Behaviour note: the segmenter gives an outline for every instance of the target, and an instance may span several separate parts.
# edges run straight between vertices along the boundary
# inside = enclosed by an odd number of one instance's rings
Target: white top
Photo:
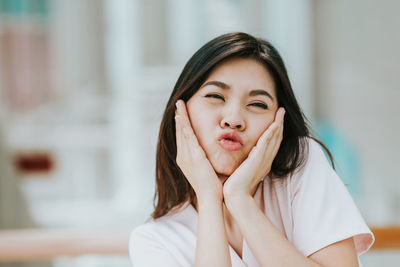
[[[313,140],[309,138],[309,152],[307,161],[301,170],[286,178],[274,182],[267,177],[258,186],[254,197],[258,206],[275,226],[303,255],[307,256],[333,243],[352,237],[358,255],[368,250],[374,242],[374,236],[364,221],[360,213],[343,183],[331,166],[325,156],[320,145]],[[187,202],[183,207],[156,220],[150,219],[144,224],[139,226],[132,231],[129,246],[130,256],[134,267],[159,267],[194,266],[198,215],[195,209]],[[242,258],[229,246],[233,267],[255,267],[259,265],[247,244],[243,239]]]

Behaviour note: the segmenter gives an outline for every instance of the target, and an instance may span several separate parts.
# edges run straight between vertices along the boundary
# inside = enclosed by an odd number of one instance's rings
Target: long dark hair
[[[161,122],[156,153],[156,189],[154,201],[158,201],[151,216],[155,219],[167,214],[173,207],[178,207],[188,200],[196,207],[196,194],[176,163],[176,140],[174,115],[175,117],[175,104],[179,98],[186,102],[192,97],[204,82],[212,70],[222,61],[232,58],[245,58],[254,59],[264,65],[274,79],[279,107],[284,107],[286,111],[284,123],[283,139],[278,152],[272,164],[270,176],[277,179],[286,177],[302,165],[307,157],[308,149],[306,137],[313,138],[325,148],[333,164],[333,160],[330,152],[321,142],[310,136],[308,123],[301,109],[298,104],[291,86],[284,63],[276,49],[268,42],[245,33],[236,32],[222,35],[208,42],[195,53],[187,63],[177,81],[169,99]]]

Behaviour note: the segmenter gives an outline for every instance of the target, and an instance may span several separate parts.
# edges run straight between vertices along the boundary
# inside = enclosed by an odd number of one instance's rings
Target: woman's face
[[[278,105],[273,78],[262,64],[253,59],[232,58],[216,66],[196,93],[187,101],[187,109],[192,126],[200,144],[204,150],[215,171],[221,178],[231,175],[235,170],[247,157],[251,150],[256,144],[260,136],[274,120]]]

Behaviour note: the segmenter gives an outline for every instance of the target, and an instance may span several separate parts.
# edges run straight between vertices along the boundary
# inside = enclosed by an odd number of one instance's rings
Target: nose
[[[228,108],[224,113],[220,122],[220,127],[224,129],[224,128],[228,128],[235,129],[242,131],[245,129],[245,121],[243,116],[240,111],[240,108]]]

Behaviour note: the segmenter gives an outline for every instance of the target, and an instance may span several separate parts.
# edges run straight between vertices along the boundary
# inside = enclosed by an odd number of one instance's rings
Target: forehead
[[[273,77],[265,66],[257,60],[248,58],[233,58],[227,60],[220,63],[211,71],[209,75],[206,79],[203,84],[213,80],[224,82],[233,88],[238,88],[245,89],[249,90],[260,89],[266,90],[274,96],[275,96],[275,85]]]

